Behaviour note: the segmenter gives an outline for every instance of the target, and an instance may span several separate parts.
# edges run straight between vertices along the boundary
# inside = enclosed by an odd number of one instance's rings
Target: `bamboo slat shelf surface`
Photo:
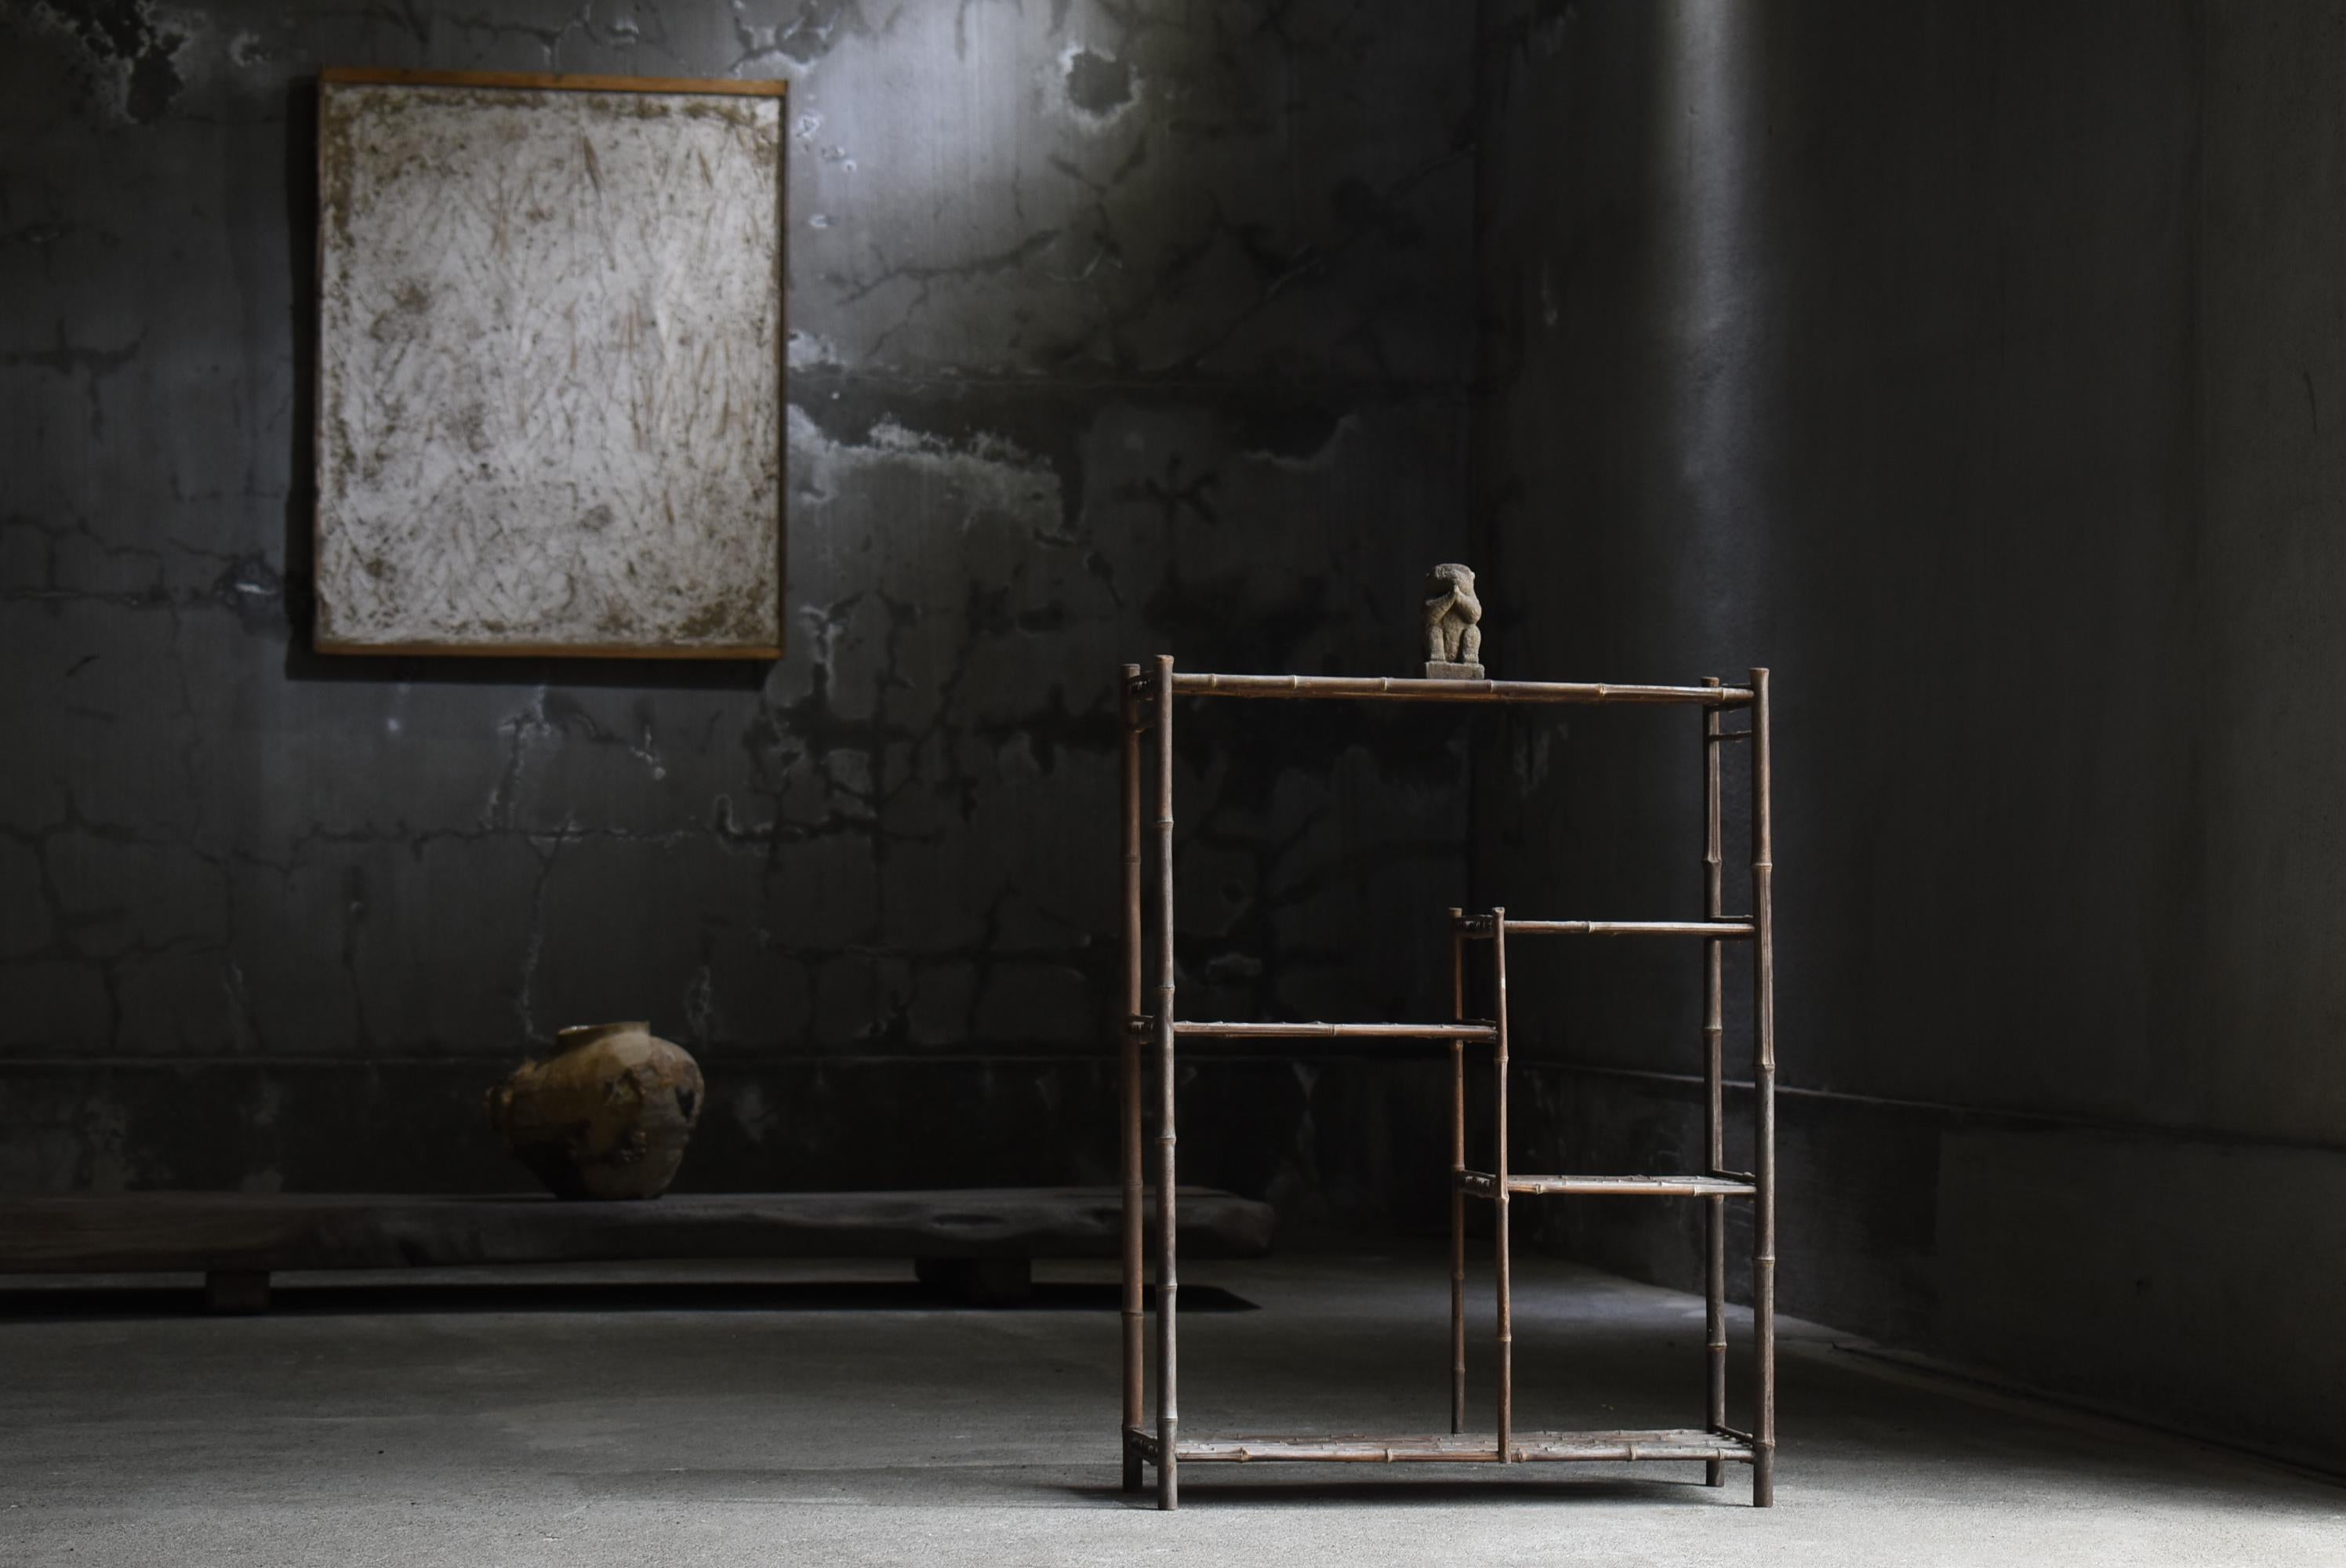
[[[1750,1462],[1753,1450],[1749,1438],[1695,1429],[1515,1433],[1503,1461],[1494,1434],[1236,1437],[1177,1442],[1177,1460],[1187,1462],[1340,1462],[1404,1463],[1582,1462],[1648,1460]],[[1158,1451],[1158,1441],[1142,1428],[1127,1429],[1127,1445],[1153,1464]]]
[[[1716,708],[1751,703],[1751,690],[1717,686],[1678,687],[1513,681],[1177,673],[1173,677],[1175,695],[1248,698],[1356,699],[1459,703],[1593,704],[1694,704]]]
[[[1713,1176],[1510,1175],[1505,1183],[1509,1194],[1566,1196],[1749,1196],[1755,1194],[1755,1183]],[[1497,1178],[1490,1173],[1471,1170],[1458,1173],[1457,1185],[1467,1195],[1490,1197],[1497,1191]]]
[[[1727,1463],[1749,1464],[1756,1507],[1773,1503],[1775,1185],[1772,892],[1768,671],[1752,669],[1748,686],[1663,686],[1183,673],[1161,655],[1151,670],[1122,667],[1123,1021],[1118,1038],[1123,1071],[1123,1486],[1137,1492],[1153,1464],[1159,1508],[1176,1508],[1183,1462],[1513,1463],[1555,1461],[1659,1461],[1703,1462],[1708,1485],[1722,1486]],[[1453,1018],[1445,1023],[1188,1021],[1176,1013],[1173,728],[1176,697],[1483,704],[1683,705],[1698,709],[1705,790],[1704,917],[1698,921],[1517,920],[1498,907],[1483,913],[1449,910]],[[1361,1045],[1446,1041],[1451,1063],[1451,1432],[1407,1436],[1180,1437],[1178,1391],[1177,1046],[1179,1041],[1349,1041]],[[1707,1170],[1689,1174],[1527,1175],[1509,1170],[1507,946],[1515,936],[1690,937],[1703,943]],[[1514,1431],[1510,1202],[1516,1196],[1691,1196],[1706,1203],[1708,1419],[1703,1428],[1592,1432]],[[1465,1433],[1465,1200],[1490,1201],[1494,1214],[1495,1431]],[[1753,944],[1753,1166],[1749,1173],[1725,1168],[1723,1035],[1724,946],[1730,941]],[[1727,1425],[1726,1201],[1753,1204],[1753,1431]],[[1750,744],[1751,912],[1738,918],[1725,912],[1721,752],[1736,741]],[[1466,1165],[1466,1046],[1493,1050],[1493,1170]],[[1467,943],[1488,943],[1490,1017],[1468,1015]],[[1146,1290],[1156,1289],[1155,1424],[1147,1425]],[[1155,1088],[1155,1180],[1148,1180],[1145,1111],[1148,1088]],[[1747,709],[1747,727],[1726,729],[1723,713]],[[1152,1229],[1157,1248],[1153,1283],[1143,1255]],[[1144,1069],[1144,1045],[1155,1058],[1152,1086]],[[1145,917],[1143,893],[1153,891],[1154,920]],[[1145,878],[1144,840],[1155,871]]]
[[[1470,1022],[1440,1023],[1246,1023],[1176,1021],[1172,1028],[1176,1037],[1330,1039],[1377,1041],[1453,1040],[1481,1043],[1495,1042],[1497,1032],[1494,1024]]]
[[[1686,936],[1736,940],[1750,938],[1756,930],[1751,922],[1734,921],[1633,921],[1554,920],[1522,920],[1509,916],[1504,924],[1509,938],[1529,935],[1655,936]],[[1461,915],[1457,921],[1460,935],[1473,940],[1490,940],[1494,927],[1488,916]]]

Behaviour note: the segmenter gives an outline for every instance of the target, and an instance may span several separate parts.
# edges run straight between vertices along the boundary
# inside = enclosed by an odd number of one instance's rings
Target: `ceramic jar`
[[[510,1149],[556,1196],[566,1198],[648,1198],[663,1193],[674,1178],[701,1108],[704,1081],[693,1057],[681,1047],[653,1035],[645,1021],[568,1027],[557,1033],[558,1052],[546,1060],[527,1062],[487,1095],[490,1122]]]

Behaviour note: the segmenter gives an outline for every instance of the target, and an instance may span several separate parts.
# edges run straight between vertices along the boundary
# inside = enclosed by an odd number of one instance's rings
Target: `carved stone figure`
[[[1434,566],[1427,580],[1424,616],[1425,676],[1429,678],[1483,679],[1485,673],[1479,658],[1481,606],[1474,592],[1474,573],[1464,564],[1447,563]]]

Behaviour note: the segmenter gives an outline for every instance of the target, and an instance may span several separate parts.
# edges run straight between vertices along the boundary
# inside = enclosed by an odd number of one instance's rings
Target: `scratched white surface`
[[[780,223],[781,104],[777,98],[329,83],[321,102],[321,275],[317,579],[320,647],[739,651],[780,646]]]

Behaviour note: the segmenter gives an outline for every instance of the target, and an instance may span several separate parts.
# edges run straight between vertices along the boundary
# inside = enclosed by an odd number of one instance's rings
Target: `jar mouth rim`
[[[611,1033],[628,1032],[649,1033],[649,1021],[630,1020],[618,1022],[564,1026],[556,1030],[556,1040],[565,1044],[577,1044]]]

